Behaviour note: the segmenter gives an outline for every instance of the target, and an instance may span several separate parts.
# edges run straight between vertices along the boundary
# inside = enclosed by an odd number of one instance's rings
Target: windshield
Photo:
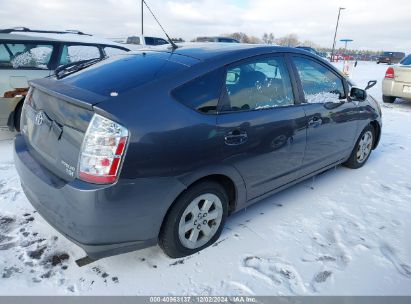
[[[411,65],[411,55],[409,55],[403,59],[400,63],[400,64],[405,65]]]

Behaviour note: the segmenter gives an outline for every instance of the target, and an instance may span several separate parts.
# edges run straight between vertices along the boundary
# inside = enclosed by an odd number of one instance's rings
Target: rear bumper
[[[396,80],[384,79],[382,84],[383,88],[383,95],[407,99],[411,99],[411,92],[407,92],[407,93],[403,92],[404,86],[410,86],[411,88],[411,83],[398,82],[394,81]]]
[[[89,184],[76,179],[68,183],[60,179],[37,162],[29,153],[24,138],[18,134],[15,140],[14,156],[16,168],[20,176],[22,187],[31,204],[48,223],[72,241],[84,249],[90,257],[96,259],[131,251],[154,245],[156,244],[162,221],[169,207],[178,195],[185,189],[184,185],[174,178],[150,178],[127,180],[120,179],[116,184],[107,186]]]

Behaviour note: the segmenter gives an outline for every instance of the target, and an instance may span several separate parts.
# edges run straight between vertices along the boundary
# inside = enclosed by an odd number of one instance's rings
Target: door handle
[[[321,117],[316,116],[314,117],[310,120],[309,119],[308,126],[309,127],[315,128],[321,126],[323,121],[322,121]]]
[[[224,139],[225,140],[225,144],[231,146],[236,145],[240,145],[246,142],[248,138],[248,136],[246,132],[241,130],[236,129],[227,133]]]

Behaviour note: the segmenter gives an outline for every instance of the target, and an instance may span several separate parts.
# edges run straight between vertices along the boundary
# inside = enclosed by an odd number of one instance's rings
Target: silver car
[[[31,30],[27,28],[0,29],[0,128],[19,131],[21,111],[23,102],[28,90],[28,83],[30,80],[47,77],[52,74],[57,67],[79,61],[105,57],[129,51],[129,49],[121,45],[105,39],[99,39],[90,35],[75,31],[41,31]]]
[[[397,99],[395,98],[411,99],[411,54],[406,57],[397,65],[388,68],[383,82],[383,101],[386,103],[392,103]]]

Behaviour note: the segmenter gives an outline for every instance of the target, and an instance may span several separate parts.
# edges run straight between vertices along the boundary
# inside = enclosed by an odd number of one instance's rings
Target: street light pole
[[[337,21],[335,32],[333,43],[332,51],[331,56],[331,62],[335,61],[334,60],[334,53],[335,49],[336,39],[339,23],[341,12],[341,11],[345,9],[345,8],[340,7],[339,10]]]
[[[144,9],[144,0],[142,0],[141,3],[141,35],[144,36],[144,15],[143,17]]]

